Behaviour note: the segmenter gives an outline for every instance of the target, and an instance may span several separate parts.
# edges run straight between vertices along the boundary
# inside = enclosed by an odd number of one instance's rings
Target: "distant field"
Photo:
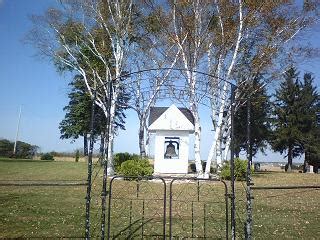
[[[54,156],[55,161],[73,162],[75,162],[75,157],[69,156]],[[87,157],[82,157],[84,156],[80,157],[79,158],[79,162],[85,162],[87,161]],[[40,156],[36,156],[38,157],[35,157],[35,160],[40,160]],[[99,160],[98,159],[97,157],[93,157],[93,161]]]
[[[75,180],[86,179],[87,175],[87,164],[80,162],[77,163],[73,162],[47,161],[42,160],[16,159],[8,159],[0,158],[0,180],[64,180]]]
[[[0,238],[35,237],[80,237],[84,235],[85,194],[86,186],[59,187],[11,186],[0,186]],[[255,239],[319,239],[320,233],[320,228],[319,224],[320,214],[319,208],[320,190],[314,189],[298,189],[294,190],[254,190],[254,218],[253,222]],[[0,183],[11,182],[46,181],[57,182],[65,180],[86,180],[87,168],[86,163],[65,162],[0,159]],[[292,185],[320,185],[320,174],[278,173],[263,172],[254,175],[255,186]],[[239,238],[243,238],[243,229],[245,217],[245,196],[244,183],[238,182],[236,190],[237,216],[237,230]],[[126,194],[131,184],[124,182],[119,189],[120,194]],[[93,204],[97,209],[100,203],[99,193],[98,189],[94,193],[96,197]],[[217,209],[216,216],[220,215],[222,210]],[[99,179],[95,185],[101,184]],[[152,191],[157,191],[157,187]]]

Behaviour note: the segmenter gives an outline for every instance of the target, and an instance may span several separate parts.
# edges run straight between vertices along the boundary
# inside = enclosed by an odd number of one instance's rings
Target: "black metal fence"
[[[225,182],[220,180],[212,179],[177,178],[175,178],[170,182],[169,201],[169,235],[170,239],[174,238],[201,239],[228,239],[229,218],[228,215],[228,201],[227,186]]]
[[[290,186],[261,186],[253,187],[254,196],[253,219],[253,237],[256,239],[264,239],[276,237],[279,239],[319,239],[320,233],[319,223],[320,215],[319,209],[320,189],[320,185],[292,185]]]
[[[123,177],[118,176],[111,179],[109,187],[108,225],[107,234],[107,239],[134,239],[139,237],[140,239],[149,238],[153,239],[167,235],[166,234],[166,184],[163,178],[150,177],[148,178],[139,178],[125,177],[127,181],[122,181]]]
[[[159,177],[141,177],[139,178],[118,176],[111,179],[109,187],[109,198],[107,239],[212,239],[228,239],[229,230],[228,203],[228,191],[226,183],[223,181],[212,179],[178,178],[167,179]],[[126,181],[122,181],[124,177]]]

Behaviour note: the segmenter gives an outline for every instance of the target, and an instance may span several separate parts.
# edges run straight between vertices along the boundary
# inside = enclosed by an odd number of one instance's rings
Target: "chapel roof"
[[[149,126],[159,118],[169,107],[152,107],[150,108],[149,121]],[[185,108],[178,108],[190,122],[194,125],[194,119],[193,115],[189,109]]]

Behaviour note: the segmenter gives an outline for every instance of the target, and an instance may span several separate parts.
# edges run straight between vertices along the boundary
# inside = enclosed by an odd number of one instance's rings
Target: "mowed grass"
[[[86,186],[37,187],[33,186],[0,186],[0,238],[35,237],[84,237],[85,203]],[[320,233],[320,213],[319,209],[320,189],[296,189],[294,190],[255,190],[253,204],[253,235],[255,239],[319,239]],[[217,184],[209,185],[201,183],[201,192],[204,204],[197,202],[197,184],[190,183],[186,184],[176,183],[173,187],[173,236],[204,236],[215,236],[207,239],[223,239],[225,228],[223,186]],[[163,225],[161,221],[163,214],[163,184],[158,182],[147,183],[139,185],[139,195],[136,196],[137,183],[118,180],[114,183],[111,217],[111,234],[117,236],[120,240],[131,229],[126,228],[131,220],[134,224],[132,228],[137,229],[136,236],[143,232],[146,236],[148,233],[161,234]],[[44,181],[57,182],[67,180],[85,180],[87,176],[87,164],[82,162],[56,162],[4,159],[0,159],[0,182],[13,182]],[[253,174],[255,186],[302,185],[320,185],[320,174],[278,173],[266,173]],[[237,235],[239,239],[244,239],[245,205],[245,183],[237,181],[236,188],[237,220]],[[92,204],[92,229],[96,228],[95,233],[99,234],[100,189],[101,171],[95,181]],[[191,228],[191,214],[192,208],[195,219],[193,232]],[[139,227],[139,222],[146,222],[143,228]],[[145,213],[142,217],[142,201]],[[207,221],[205,230],[203,226],[203,221]],[[167,193],[167,207],[170,198]],[[204,219],[202,214],[205,209],[206,215]],[[169,229],[168,219],[165,227]],[[214,204],[209,204],[210,200]]]
[[[253,235],[255,239],[320,239],[320,214],[319,207],[320,193],[320,189],[301,189],[253,190]],[[285,173],[283,172],[264,172],[254,174],[253,177],[254,186],[305,186],[307,185],[320,186],[320,174]],[[246,199],[245,182],[236,182],[236,189],[237,229],[238,235],[243,235],[246,216]]]
[[[0,180],[86,180],[87,176],[87,164],[83,162],[79,162],[77,163],[73,162],[53,161],[34,160],[22,159],[10,159],[0,158]]]
[[[56,187],[48,186],[0,186],[0,238],[35,237],[62,237],[83,236],[84,230],[85,196],[86,189],[85,186],[74,186],[70,187],[60,186]],[[68,180],[86,180],[87,167],[85,163],[44,161],[19,160],[9,159],[0,159],[0,183],[16,181],[20,183],[24,183],[36,181],[43,181],[58,182]]]

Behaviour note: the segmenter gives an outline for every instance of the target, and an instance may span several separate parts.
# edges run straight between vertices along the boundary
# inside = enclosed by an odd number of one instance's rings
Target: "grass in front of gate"
[[[85,207],[85,186],[69,187],[60,186],[56,187],[49,186],[0,186],[0,238],[37,237],[83,236],[84,215]],[[86,163],[44,161],[36,160],[4,159],[0,159],[0,183],[13,182],[26,184],[29,182],[46,182],[48,181],[58,183],[67,180],[86,180]]]
[[[85,186],[68,187],[0,186],[0,238],[13,237],[56,237],[71,236],[79,237],[84,236]],[[256,239],[278,238],[283,239],[316,239],[320,234],[318,219],[320,219],[319,208],[320,190],[310,189],[299,189],[295,190],[254,190],[253,233]],[[45,181],[78,180],[86,180],[87,168],[86,163],[65,162],[56,162],[4,159],[0,159],[0,182],[8,181],[37,180]],[[266,173],[254,174],[255,186],[276,185],[320,185],[320,175],[315,174],[283,173]],[[173,221],[173,229],[177,234],[181,233],[192,234],[190,218],[191,206],[178,203],[172,210],[177,214]],[[243,231],[245,216],[245,196],[244,183],[237,183],[236,193],[237,213],[237,225],[238,237],[243,236]],[[92,221],[92,229],[96,229],[94,233],[99,234],[100,205],[101,201],[99,188],[100,180],[96,179],[96,184],[94,188],[92,204],[93,208],[92,217],[96,222]],[[219,219],[219,224],[213,225],[208,223],[207,229],[224,230],[223,221],[223,205],[219,204],[220,208],[206,209],[208,217]],[[195,185],[190,183],[190,185],[176,185],[176,198],[185,199],[187,203],[195,194]],[[129,188],[135,193],[136,183],[131,183],[119,181],[118,194],[125,198]],[[161,205],[154,204],[149,206],[145,205],[145,212],[150,211],[154,219],[161,219]],[[151,193],[156,193],[161,200],[161,184],[154,183],[145,186],[145,192],[149,191],[148,197],[152,197]],[[118,216],[123,216],[123,208],[127,208],[126,213],[130,210],[130,205],[122,203],[113,209]],[[137,205],[133,202],[131,211],[141,215],[141,204]],[[194,214],[200,216],[204,208],[194,203]],[[161,223],[152,225],[149,230],[161,233]],[[114,222],[113,229],[117,232],[121,228],[116,221],[120,219],[113,218]],[[203,235],[204,229],[195,229],[194,235]],[[203,225],[201,217],[193,224]],[[143,231],[148,232],[148,223]],[[152,210],[159,208],[156,213]],[[139,192],[143,193],[143,186]],[[127,218],[122,222],[131,220]]]

